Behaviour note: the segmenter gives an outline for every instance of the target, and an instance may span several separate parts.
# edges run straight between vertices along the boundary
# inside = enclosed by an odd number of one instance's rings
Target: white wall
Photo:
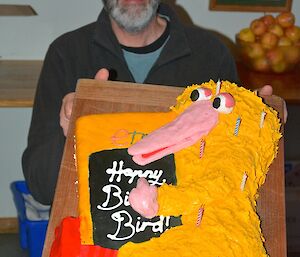
[[[0,108],[0,217],[11,217],[16,216],[16,212],[12,197],[12,193],[10,190],[10,182],[18,180],[24,180],[21,168],[21,155],[26,145],[26,141],[30,120],[31,112],[32,108]]]
[[[20,17],[0,17],[0,59],[43,59],[46,51],[50,42],[63,33],[77,28],[95,20],[102,6],[101,0],[91,0],[87,1],[77,0],[6,0],[5,4],[28,4],[32,6],[38,14],[37,16]],[[17,216],[13,203],[9,186],[11,181],[23,178],[20,161],[22,152],[26,144],[26,138],[31,115],[31,108],[2,108],[0,111],[0,172],[0,217]],[[169,2],[175,3],[183,7],[190,16],[194,23],[200,26],[217,31],[234,40],[234,35],[242,28],[248,26],[252,19],[262,16],[264,13],[234,12],[217,12],[208,10],[209,0],[170,0]],[[292,11],[296,14],[297,25],[300,25],[300,0],[294,0]]]
[[[101,0],[90,0],[88,1],[76,0],[6,0],[5,4],[28,4],[32,6],[38,14],[37,16],[16,17],[10,17],[0,16],[0,55],[2,59],[43,59],[46,51],[50,42],[58,36],[66,31],[71,30],[95,20],[102,5]]]
[[[43,59],[49,43],[64,32],[74,29],[93,21],[97,18],[99,12],[102,7],[102,0],[89,0],[89,1],[75,0],[6,0],[5,4],[28,4],[32,6],[38,14],[37,16],[17,17],[8,17],[0,16],[0,58],[5,59]],[[260,17],[264,13],[236,12],[220,12],[208,10],[209,0],[169,0],[169,2],[182,6],[187,12],[195,24],[204,27],[218,31],[233,39],[235,34],[242,28],[248,26],[249,22],[256,17]],[[296,14],[298,23],[300,25],[300,0],[294,0],[292,11]]]

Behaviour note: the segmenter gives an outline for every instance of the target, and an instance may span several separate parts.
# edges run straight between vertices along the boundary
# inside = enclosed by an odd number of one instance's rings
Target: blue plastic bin
[[[30,194],[30,193],[26,184],[25,181],[16,181],[11,183],[11,189],[13,193],[14,200],[16,207],[18,215],[19,227],[19,236],[20,244],[23,249],[28,249],[30,257],[38,257],[42,256],[42,252],[45,239],[48,222],[43,220],[41,221],[34,221],[28,220],[26,216],[25,203],[24,199],[23,194]]]

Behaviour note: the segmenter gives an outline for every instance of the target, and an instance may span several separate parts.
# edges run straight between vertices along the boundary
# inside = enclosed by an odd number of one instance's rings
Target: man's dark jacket
[[[98,70],[102,68],[108,68],[112,73],[111,79],[120,81],[135,82],[129,70],[117,40],[112,30],[110,21],[107,12],[103,9],[97,21],[71,32],[62,35],[51,44],[46,55],[37,88],[28,140],[28,145],[23,155],[22,162],[24,176],[35,199],[44,204],[52,204],[65,141],[62,128],[59,123],[59,114],[63,97],[68,93],[75,91],[76,83],[79,78],[93,78]],[[237,82],[237,75],[233,58],[227,48],[212,34],[195,26],[186,26],[181,23],[173,12],[168,6],[161,4],[158,12],[170,18],[170,38],[143,83],[170,85],[184,87],[191,84],[220,79]]]

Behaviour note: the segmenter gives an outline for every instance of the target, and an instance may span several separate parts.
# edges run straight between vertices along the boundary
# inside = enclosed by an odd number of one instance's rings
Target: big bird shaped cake
[[[50,256],[68,256],[173,257],[177,256],[226,257],[240,256],[249,257],[264,257],[268,256],[264,246],[264,239],[260,226],[260,219],[256,212],[256,203],[259,187],[264,183],[268,169],[276,155],[280,136],[280,124],[276,111],[268,106],[253,92],[228,81],[211,81],[198,85],[193,85],[186,88],[169,112],[137,113],[118,113],[83,116],[77,120],[75,138],[79,194],[79,219],[65,218],[61,232],[66,241],[55,241]],[[72,242],[70,252],[65,242]]]

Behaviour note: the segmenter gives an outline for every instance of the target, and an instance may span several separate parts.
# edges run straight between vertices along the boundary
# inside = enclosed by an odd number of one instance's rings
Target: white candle
[[[246,173],[247,172],[244,172],[241,183],[240,187],[241,191],[244,191],[245,186],[248,176]]]
[[[263,126],[264,122],[266,114],[267,113],[263,111],[261,114],[260,127],[261,129]]]
[[[216,85],[216,95],[220,93],[221,83],[219,78]]]

